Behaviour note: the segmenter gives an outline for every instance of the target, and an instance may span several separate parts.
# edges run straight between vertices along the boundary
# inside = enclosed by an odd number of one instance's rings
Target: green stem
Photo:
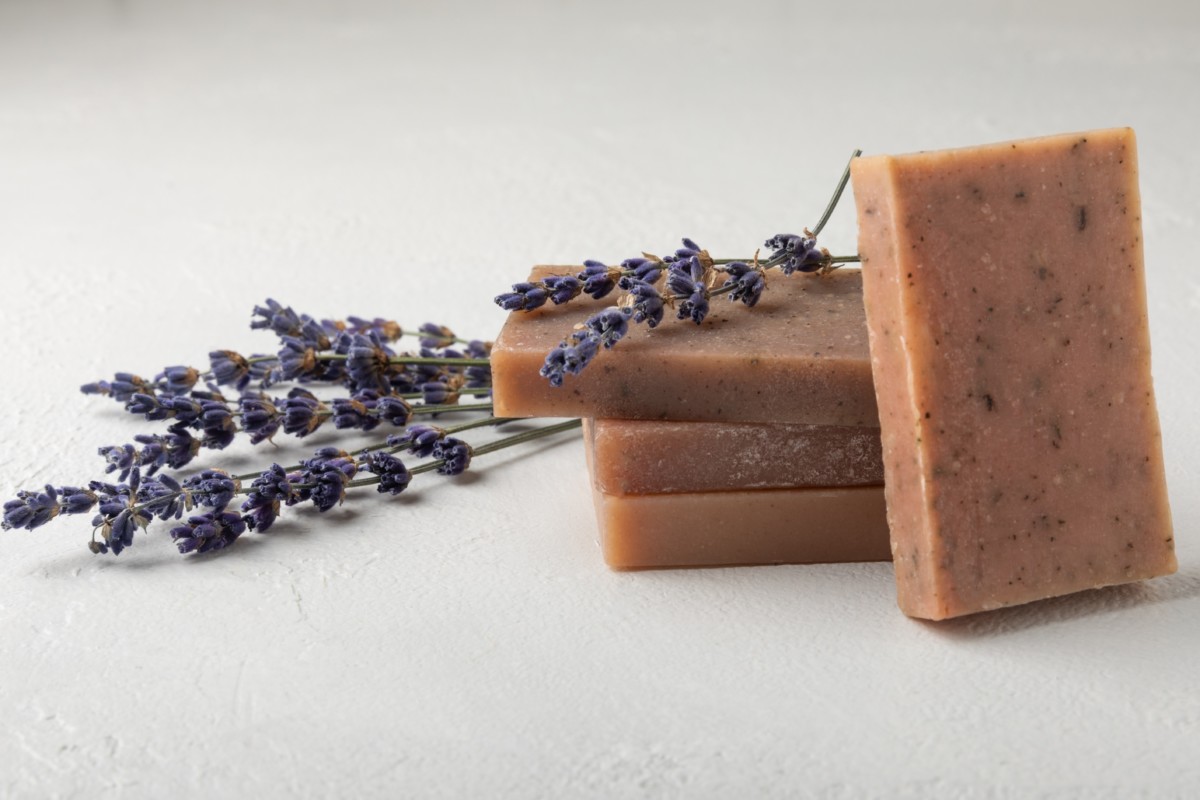
[[[542,427],[510,436],[492,443],[486,444],[471,450],[472,457],[484,455],[503,449],[549,436],[561,432],[580,427],[583,422],[579,419],[575,419],[560,423]],[[436,460],[419,465],[409,470],[410,475],[414,475],[435,470],[443,464],[445,460]],[[377,477],[354,480],[346,484],[346,488],[354,488],[372,485],[379,483],[381,479]]]
[[[856,148],[853,152],[845,168],[833,195],[821,217],[815,226],[811,229],[811,233],[814,238],[818,236],[828,221],[839,202],[842,195],[848,183],[850,176],[850,162],[862,154],[862,150]]]

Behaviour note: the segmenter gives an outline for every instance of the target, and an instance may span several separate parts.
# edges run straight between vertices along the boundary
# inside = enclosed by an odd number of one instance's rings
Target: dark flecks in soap
[[[1019,190],[1015,193],[1014,198],[1020,200],[1026,199],[1026,194],[1024,190]]]
[[[1086,206],[1079,206],[1077,210],[1077,217],[1076,226],[1078,231],[1084,231],[1087,226],[1087,210]]]
[[[994,399],[990,393],[982,396],[986,406],[988,412],[994,411],[995,405]]]

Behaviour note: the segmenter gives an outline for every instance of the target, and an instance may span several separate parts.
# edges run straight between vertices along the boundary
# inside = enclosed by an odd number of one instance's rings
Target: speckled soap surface
[[[825,276],[768,274],[767,289],[754,309],[720,298],[713,300],[710,313],[702,325],[667,318],[654,330],[631,324],[629,333],[611,352],[601,352],[580,376],[568,375],[562,387],[554,387],[538,374],[547,353],[589,316],[616,301],[612,297],[597,301],[585,296],[559,307],[548,305],[530,312],[511,312],[491,352],[496,414],[503,416],[540,416],[754,422],[777,422],[876,427],[878,418],[872,386],[862,296],[862,280],[858,270],[844,269]],[[577,272],[579,267],[537,267],[530,279]]]
[[[882,485],[883,477],[880,431],[874,428],[768,423],[717,423],[604,419],[584,421],[584,439],[592,458],[594,483],[598,490],[615,495],[626,495],[810,487]]]
[[[909,615],[938,619],[1174,572],[1176,565],[1159,427],[1151,376],[1135,139],[1130,129],[1113,129],[945,151],[858,159],[852,165],[873,365],[881,416],[888,509],[900,606]]]

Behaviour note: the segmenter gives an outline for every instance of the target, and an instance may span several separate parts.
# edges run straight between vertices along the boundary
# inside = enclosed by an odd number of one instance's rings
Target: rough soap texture
[[[1169,573],[1176,569],[1157,415],[1151,381],[1134,132],[1122,129],[1051,137],[958,150],[856,159],[851,170],[858,213],[873,370],[881,417],[888,507],[900,607],[911,616],[938,619]]]
[[[617,569],[878,561],[891,558],[883,491],[879,486],[829,489],[792,489],[627,496],[612,496],[595,489],[594,495],[604,558],[610,567]]]
[[[859,270],[845,269],[824,277],[768,274],[768,289],[753,310],[717,297],[703,325],[667,318],[654,331],[637,324],[612,351],[602,352],[580,376],[567,376],[563,387],[553,388],[538,372],[548,351],[572,333],[573,326],[614,301],[612,296],[597,302],[585,296],[563,306],[511,313],[491,352],[495,410],[499,416],[537,416],[793,423],[879,427],[872,383]],[[531,277],[577,272],[580,267],[538,267]]]
[[[631,495],[775,488],[883,485],[883,469],[879,429],[794,424],[603,420],[585,420],[585,442],[593,459],[595,488],[610,495]]]

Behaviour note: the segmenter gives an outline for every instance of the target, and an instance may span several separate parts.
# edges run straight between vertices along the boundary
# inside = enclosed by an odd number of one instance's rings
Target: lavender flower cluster
[[[555,386],[561,386],[567,374],[579,375],[602,349],[611,349],[627,334],[630,323],[644,323],[651,329],[662,323],[667,306],[675,310],[677,319],[689,319],[699,326],[709,314],[711,298],[724,295],[751,308],[757,304],[766,286],[766,272],[778,268],[786,277],[798,272],[810,273],[828,271],[836,266],[828,252],[817,248],[816,237],[807,235],[779,234],[766,241],[765,246],[774,250],[765,263],[756,259],[716,263],[706,251],[689,238],[682,239],[682,246],[664,259],[651,255],[624,260],[618,268],[594,260],[585,261],[583,270],[573,275],[549,276],[539,281],[515,283],[511,291],[495,297],[496,304],[508,311],[530,311],[551,302],[558,305],[570,302],[582,294],[600,300],[619,288],[625,293],[617,303],[589,317],[577,331],[549,352],[539,373]],[[666,272],[665,295],[655,286]],[[725,278],[718,288],[715,284],[722,274]]]
[[[488,397],[491,391],[490,342],[458,339],[448,327],[428,323],[419,328],[420,348],[416,354],[399,354],[389,345],[405,334],[396,321],[350,317],[344,321],[319,321],[268,298],[265,305],[254,307],[251,328],[271,330],[279,337],[280,348],[275,355],[244,356],[232,350],[212,350],[207,373],[190,366],[167,366],[150,382],[130,372],[117,373],[112,381],[99,381],[81,386],[83,393],[109,396],[148,421],[170,421],[165,433],[136,435],[138,446],[126,445],[100,448],[112,471],[120,471],[123,479],[136,464],[150,476],[163,467],[179,469],[190,463],[202,448],[225,449],[242,432],[254,445],[271,439],[280,432],[302,438],[314,433],[330,420],[335,428],[369,431],[382,424],[404,428],[415,413],[426,413],[430,408],[457,405],[463,396]],[[348,395],[323,400],[303,385],[320,384],[344,387]],[[261,391],[284,382],[298,383],[283,396],[273,396]],[[236,398],[227,397],[221,386],[231,387],[240,393]]]
[[[247,530],[262,532],[271,528],[283,508],[308,503],[324,513],[343,503],[350,488],[375,485],[377,492],[395,496],[406,490],[413,476],[428,471],[451,477],[469,469],[475,449],[452,434],[510,421],[490,416],[491,405],[455,405],[460,394],[490,395],[489,342],[469,341],[462,352],[453,348],[460,340],[447,327],[428,324],[420,328],[421,354],[397,356],[387,343],[403,335],[400,326],[391,321],[351,318],[345,323],[318,322],[272,301],[255,309],[253,328],[269,328],[280,337],[282,349],[276,357],[243,357],[233,351],[213,351],[208,374],[191,367],[169,367],[149,382],[131,373],[118,373],[112,381],[86,385],[84,392],[110,395],[150,421],[169,420],[166,434],[138,434],[135,443],[98,449],[115,481],[93,480],[84,486],[46,486],[40,491],[21,491],[4,505],[0,527],[33,530],[62,515],[93,514],[90,548],[95,553],[120,553],[155,519],[178,522],[169,532],[180,553],[203,553],[228,548]],[[241,476],[210,467],[185,477],[168,474],[189,464],[202,447],[224,449],[240,431],[254,444],[269,439],[279,431],[306,437],[331,418],[336,428],[369,431],[384,423],[402,430],[354,454],[337,447],[324,447],[291,468],[273,464],[267,470]],[[295,386],[283,397],[270,397],[260,389],[283,381],[330,384],[350,389],[350,396],[324,401],[306,387]],[[415,413],[486,412],[482,417],[448,427],[410,423]],[[488,452],[572,427],[560,423],[490,443],[480,452]],[[218,389],[228,384],[243,392],[236,400],[228,400]],[[428,460],[411,468],[400,458],[400,454]]]

